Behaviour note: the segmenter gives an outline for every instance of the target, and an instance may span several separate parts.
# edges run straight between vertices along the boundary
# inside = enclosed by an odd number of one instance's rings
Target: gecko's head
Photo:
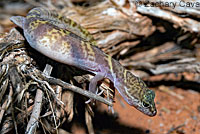
[[[157,112],[156,107],[154,101],[155,95],[154,91],[150,90],[143,81],[139,78],[134,76],[130,73],[128,72],[129,73],[131,77],[126,78],[126,82],[123,83],[122,81],[120,82],[115,81],[115,86],[118,90],[119,92],[129,105],[133,106],[140,111],[145,114],[149,116],[155,116]]]
[[[138,91],[135,91],[135,89],[131,88],[133,89],[127,90],[128,99],[126,99],[126,100],[129,104],[133,106],[140,111],[145,114],[149,116],[155,116],[157,112],[154,101],[155,95],[154,91],[151,90],[146,87],[147,86],[141,86],[143,87],[139,87],[136,89]],[[135,92],[130,92],[132,90]]]
[[[136,108],[146,114],[150,116],[155,116],[157,112],[154,101],[155,95],[154,91],[150,90],[151,89],[146,89],[141,97],[138,104]]]
[[[129,71],[125,69],[120,69],[122,70],[121,72],[119,68],[117,74],[118,74],[114,81],[114,85],[118,90],[119,92],[129,105],[133,106],[140,111],[145,114],[149,116],[155,116],[157,112],[156,109],[154,101],[155,95],[154,91],[150,90],[142,80],[134,75]]]
[[[154,101],[155,95],[154,91],[150,90],[143,81],[139,78],[133,75],[131,72],[127,71],[126,70],[126,74],[123,80],[125,81],[123,82],[116,82],[116,88],[119,89],[120,93],[129,105],[133,106],[140,111],[145,114],[149,116],[155,116],[157,112]]]

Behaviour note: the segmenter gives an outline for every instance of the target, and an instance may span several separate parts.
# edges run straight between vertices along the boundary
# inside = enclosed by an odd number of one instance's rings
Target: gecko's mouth
[[[147,115],[152,117],[156,115],[157,114],[157,110],[153,111],[145,114],[147,114]]]
[[[157,114],[157,110],[153,110],[155,111],[149,111],[145,113],[144,111],[144,113],[149,116],[152,117],[156,115]]]
[[[152,110],[151,111],[151,106],[150,108],[146,108],[137,106],[136,107],[134,106],[136,109],[140,111],[146,115],[150,116],[151,117],[155,116],[157,114],[157,110],[156,109]]]

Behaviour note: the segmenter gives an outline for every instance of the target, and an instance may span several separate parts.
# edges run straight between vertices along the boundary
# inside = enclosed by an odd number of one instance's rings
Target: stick
[[[43,93],[44,95],[43,91],[38,88],[36,94],[34,105],[33,111],[32,112],[31,117],[28,123],[26,130],[26,134],[33,134],[35,133],[39,118],[41,110],[42,103]],[[51,67],[48,65],[47,64],[43,72],[43,73],[47,75],[51,75],[50,74],[52,70],[52,67]]]
[[[64,88],[80,94],[85,96],[99,101],[110,106],[113,106],[112,102],[108,101],[110,100],[105,99],[102,97],[96,94],[90,92],[86,90],[84,90],[80,88],[70,84],[58,79],[54,78],[50,76],[48,76],[40,72],[38,72],[38,75],[40,75],[40,77],[44,80],[48,81],[49,83],[62,86]]]

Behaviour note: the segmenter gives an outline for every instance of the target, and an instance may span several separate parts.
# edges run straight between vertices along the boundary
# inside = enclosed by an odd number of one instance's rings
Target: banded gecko
[[[143,113],[150,116],[155,116],[157,112],[154,101],[155,95],[154,91],[150,90],[142,80],[134,75],[129,71],[122,66],[119,62],[108,55],[95,46],[95,41],[89,32],[73,21],[47,9],[41,7],[37,7],[30,10],[26,17],[18,16],[13,16],[9,19],[15,24],[23,29],[24,35],[30,46],[38,51],[44,55],[58,62],[77,67],[84,70],[91,72],[96,75],[90,80],[89,86],[89,91],[95,93],[97,86],[97,82],[105,78],[107,78],[113,82],[114,86],[118,91],[126,102],[130,105],[134,107]]]

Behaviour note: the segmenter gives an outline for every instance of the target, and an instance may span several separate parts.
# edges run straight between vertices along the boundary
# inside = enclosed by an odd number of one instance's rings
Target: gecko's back
[[[107,56],[107,55],[103,53],[100,49],[91,44],[91,43],[88,38],[81,37],[65,28],[65,26],[60,23],[56,23],[52,16],[49,18],[46,16],[45,18],[44,15],[38,15],[36,14],[38,10],[35,9],[33,13],[33,11],[29,13],[26,17],[26,21],[24,24],[24,34],[26,38],[32,47],[34,48],[45,55],[59,62],[66,63],[64,64],[72,65],[85,70],[95,73],[99,71],[99,65],[102,65],[106,62],[102,59]],[[101,57],[101,60],[99,60],[99,57]],[[40,17],[43,16],[43,18]]]

